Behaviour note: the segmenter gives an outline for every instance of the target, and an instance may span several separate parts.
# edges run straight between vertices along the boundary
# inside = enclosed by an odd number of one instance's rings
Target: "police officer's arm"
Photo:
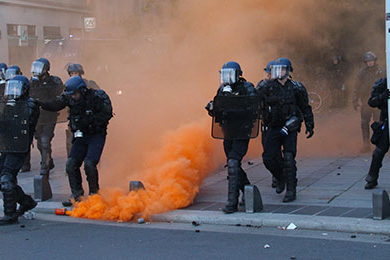
[[[376,81],[372,89],[371,95],[368,101],[368,105],[375,108],[379,108],[383,106],[386,106],[388,98],[389,98],[389,91],[387,88],[387,79],[383,78]]]
[[[306,134],[308,134],[307,138],[309,138],[313,136],[314,132],[314,117],[311,106],[310,107],[308,95],[306,88],[303,85],[299,83],[298,86],[298,101],[297,103],[302,113],[305,122],[306,130]]]
[[[247,95],[250,96],[255,96],[257,95],[256,90],[253,84],[248,82],[245,82],[246,89],[247,91]]]
[[[59,77],[53,76],[54,80],[54,82],[56,86],[57,87],[53,88],[53,96],[56,96],[57,97],[61,95],[61,94],[64,90],[64,86],[62,81]]]
[[[95,102],[97,112],[93,115],[93,119],[95,120],[95,124],[99,125],[106,125],[113,116],[113,111],[111,102],[107,94],[102,90],[98,90],[94,93],[98,98],[96,104]]]
[[[53,101],[45,102],[40,102],[39,100],[39,104],[43,110],[52,111],[54,112],[59,111],[63,109],[67,106],[67,102],[66,98],[64,94],[62,94],[54,100]]]

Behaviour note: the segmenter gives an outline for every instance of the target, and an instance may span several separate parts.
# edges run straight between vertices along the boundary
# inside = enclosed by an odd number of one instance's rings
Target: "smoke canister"
[[[58,208],[56,209],[55,210],[55,215],[64,215],[68,216],[70,212],[71,211],[69,211],[65,208]]]

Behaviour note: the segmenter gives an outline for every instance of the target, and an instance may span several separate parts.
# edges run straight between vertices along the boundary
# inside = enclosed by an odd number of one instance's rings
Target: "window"
[[[27,28],[27,33],[28,37],[36,37],[36,26],[32,25],[23,25],[11,24],[7,24],[7,35],[12,37],[16,37],[20,36],[18,33],[18,28],[22,27]],[[20,29],[19,32],[20,34]]]
[[[48,26],[44,26],[43,29],[44,35],[44,39],[60,39],[62,38],[61,33],[61,29],[60,27]]]

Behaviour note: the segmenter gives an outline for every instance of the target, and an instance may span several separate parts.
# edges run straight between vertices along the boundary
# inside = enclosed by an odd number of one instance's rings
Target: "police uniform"
[[[262,115],[262,122],[267,127],[267,131],[263,134],[264,142],[263,162],[265,166],[278,181],[279,185],[278,193],[283,191],[284,187],[284,183],[286,180],[287,188],[285,202],[295,199],[296,189],[296,163],[295,159],[297,151],[297,135],[300,130],[300,126],[293,130],[288,132],[287,136],[281,135],[281,130],[289,119],[295,117],[299,120],[299,124],[304,120],[308,130],[313,131],[314,127],[314,119],[311,107],[308,100],[308,95],[305,87],[299,82],[288,79],[284,86],[277,80],[270,80],[258,86],[257,92],[261,99],[263,104]]]
[[[112,107],[111,102],[107,94],[102,90],[97,90],[86,88],[83,98],[77,102],[73,100],[70,96],[64,93],[58,97],[56,101],[43,103],[41,105],[44,110],[53,111],[58,111],[69,106],[69,125],[74,136],[72,142],[72,147],[66,165],[66,169],[73,198],[78,199],[84,195],[80,170],[81,165],[84,161],[84,169],[86,174],[89,187],[89,194],[93,194],[97,193],[99,189],[97,165],[100,159],[105,143],[108,123],[112,116]],[[67,82],[74,80],[82,80],[79,76],[69,78]]]

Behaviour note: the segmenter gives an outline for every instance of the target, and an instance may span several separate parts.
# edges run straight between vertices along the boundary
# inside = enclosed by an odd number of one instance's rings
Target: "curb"
[[[295,215],[268,213],[258,213],[250,214],[240,212],[228,215],[221,212],[211,211],[180,210],[170,212],[156,215],[152,217],[152,220],[158,222],[167,222],[190,223],[196,221],[202,224],[227,225],[248,225],[262,227],[271,227],[275,228],[286,227],[291,223],[293,223],[300,229],[327,231],[357,233],[368,233],[390,235],[390,220],[378,220],[353,218],[318,216]]]
[[[249,213],[239,212],[232,214],[225,214],[219,211],[180,210],[154,215],[150,218],[153,222],[159,222],[191,223],[195,221],[201,224],[224,225],[235,225],[278,228],[287,227],[290,223],[294,223],[298,229],[340,232],[359,233],[366,233],[390,235],[390,219],[384,220],[379,220],[356,218],[300,215],[269,213]],[[45,202],[33,210],[33,212],[45,214],[54,214],[56,208],[64,208],[60,202]]]

